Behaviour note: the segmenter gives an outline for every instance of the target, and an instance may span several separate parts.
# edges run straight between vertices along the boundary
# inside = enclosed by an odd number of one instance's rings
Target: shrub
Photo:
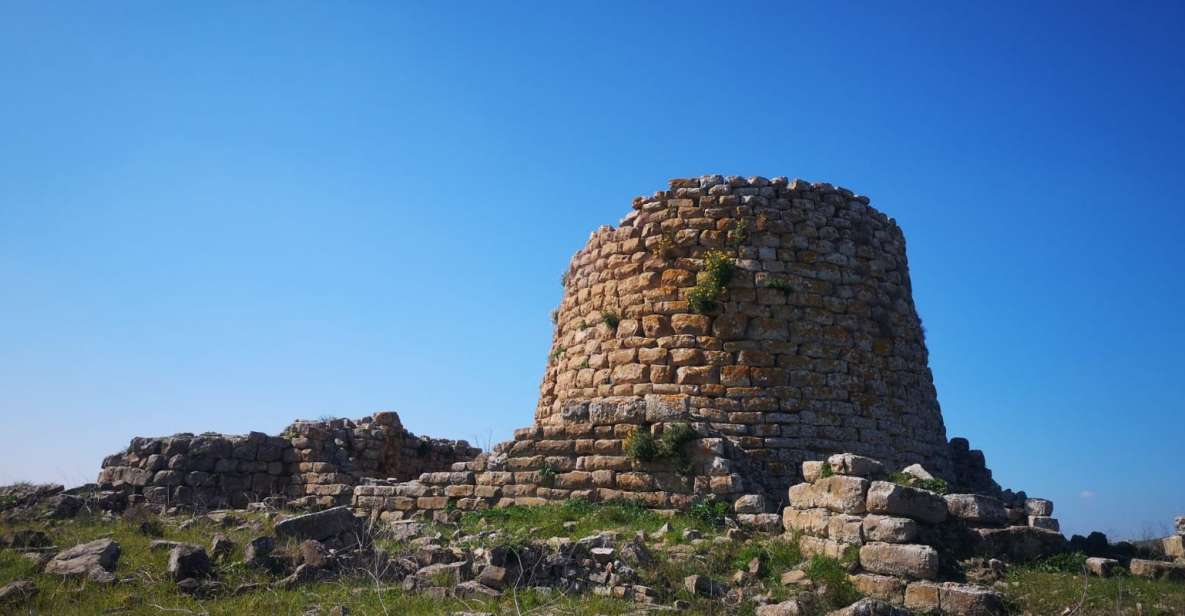
[[[644,426],[640,426],[634,430],[624,442],[624,447],[627,457],[639,461],[645,462],[653,460],[658,457],[659,451],[658,444],[648,428]]]
[[[728,283],[734,272],[735,264],[732,258],[720,251],[709,251],[703,257],[704,267],[697,277],[697,283],[688,294],[688,300],[692,311],[699,314],[703,314],[715,311]]]
[[[561,346],[554,348],[551,354],[550,358],[553,362],[563,356],[565,352],[565,348]]]
[[[606,326],[615,330],[618,326],[620,322],[620,316],[612,311],[601,310],[601,314],[602,320]]]
[[[698,433],[689,425],[685,423],[674,423],[666,426],[658,440],[657,447],[659,457],[670,459],[677,462],[681,473],[691,473],[691,463],[690,459],[683,450],[687,443],[698,438]]]
[[[710,500],[712,501],[701,501],[696,503],[688,510],[688,516],[710,527],[719,528],[724,525],[725,518],[729,510],[729,506],[727,502]]]
[[[832,476],[835,474],[833,470],[828,461],[823,461],[819,476],[820,478],[824,478]]]
[[[539,474],[544,483],[551,484],[558,472],[556,468],[549,464],[544,464],[538,471]]]

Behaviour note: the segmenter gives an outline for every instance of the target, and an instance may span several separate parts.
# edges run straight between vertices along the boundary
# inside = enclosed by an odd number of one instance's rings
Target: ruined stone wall
[[[212,507],[240,507],[272,497],[276,502],[298,507],[322,507],[351,502],[353,487],[368,477],[410,480],[426,472],[449,468],[453,463],[472,459],[480,452],[465,442],[419,437],[405,430],[394,412],[381,412],[360,420],[339,419],[295,422],[278,437],[256,432],[243,436],[182,434],[159,438],[134,437],[127,450],[104,459],[98,481],[102,489],[118,489],[149,504]]]

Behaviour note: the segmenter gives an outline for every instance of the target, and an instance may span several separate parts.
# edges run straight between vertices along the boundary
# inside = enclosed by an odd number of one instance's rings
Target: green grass
[[[1076,616],[1164,616],[1185,614],[1185,583],[1121,576],[1109,578],[1091,577],[1087,579],[1085,602]],[[1052,572],[1041,570],[1043,566],[1013,567],[1006,577],[1002,590],[1014,613],[1059,614],[1066,608],[1074,606],[1083,599],[1084,581],[1081,573]]]
[[[726,286],[731,279],[736,266],[734,260],[724,252],[718,251],[709,251],[703,255],[703,268],[697,276],[697,283],[688,294],[687,298],[692,312],[703,314],[714,312],[718,308],[719,302],[726,290]]]

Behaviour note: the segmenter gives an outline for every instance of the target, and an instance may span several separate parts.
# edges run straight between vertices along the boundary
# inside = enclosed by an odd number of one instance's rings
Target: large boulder
[[[866,501],[867,512],[878,514],[908,517],[925,523],[934,524],[944,521],[947,516],[947,503],[941,496],[934,492],[883,481],[874,481],[868,489]]]
[[[341,506],[317,512],[297,516],[283,520],[275,525],[276,534],[281,538],[290,537],[300,540],[312,539],[324,542],[337,539],[346,540],[354,539],[361,534],[361,522],[354,515],[348,507]]]
[[[45,573],[68,577],[88,576],[95,572],[112,572],[115,568],[121,553],[120,545],[112,539],[100,539],[88,543],[77,545],[62,552],[53,557],[45,566]]]
[[[1007,522],[1008,516],[1003,504],[1000,500],[987,496],[975,494],[951,494],[945,496],[948,513],[952,516],[974,524],[1002,525]]]
[[[907,544],[894,544],[875,542],[866,544],[860,548],[860,566],[869,572],[913,579],[932,579],[937,576],[939,567],[939,554],[935,549],[927,545]]]

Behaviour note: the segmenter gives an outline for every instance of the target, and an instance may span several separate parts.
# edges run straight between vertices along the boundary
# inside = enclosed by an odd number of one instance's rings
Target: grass
[[[605,325],[611,329],[616,330],[620,322],[620,316],[615,312],[606,310],[602,310],[601,313],[602,320]]]
[[[660,435],[656,438],[647,426],[639,426],[627,438],[624,443],[625,452],[628,457],[638,462],[649,462],[663,460],[673,462],[676,466],[678,471],[687,474],[691,472],[692,464],[685,451],[685,445],[699,437],[698,433],[688,424],[679,422],[666,425]]]
[[[1107,578],[1089,577],[1087,581],[1084,601],[1084,579],[1080,570],[1075,573],[1050,571],[1046,562],[1030,566],[1012,568],[1006,576],[1002,590],[1014,613],[1059,614],[1083,600],[1083,607],[1075,616],[1163,616],[1185,614],[1185,583],[1123,576]]]

